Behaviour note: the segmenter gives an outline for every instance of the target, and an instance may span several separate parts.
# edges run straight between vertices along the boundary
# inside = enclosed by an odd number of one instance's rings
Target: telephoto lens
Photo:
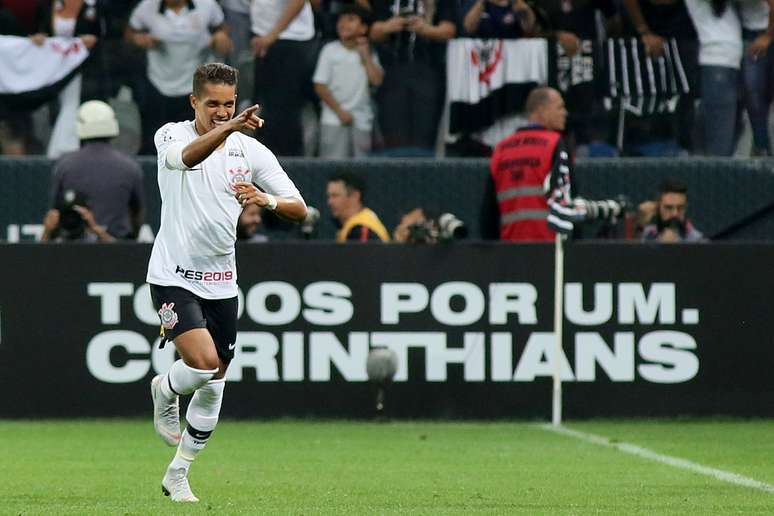
[[[468,230],[464,223],[452,213],[443,213],[438,219],[439,235],[442,240],[457,240],[466,238],[468,235]]]

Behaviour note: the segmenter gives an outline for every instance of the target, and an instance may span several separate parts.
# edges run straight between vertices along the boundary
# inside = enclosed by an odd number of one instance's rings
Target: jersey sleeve
[[[547,220],[549,227],[556,232],[564,234],[572,234],[574,223],[583,221],[586,213],[583,213],[574,206],[571,193],[571,162],[569,152],[564,142],[560,139],[554,153],[550,172],[547,176],[545,186],[547,202],[549,209]]]
[[[182,151],[189,142],[186,133],[180,123],[168,123],[160,128],[156,133],[154,137],[154,141],[157,151],[159,168],[169,170],[190,170],[182,163],[182,159],[177,159],[181,156]]]
[[[599,220],[613,222],[625,211],[625,202],[621,200],[588,200],[581,197],[573,198],[571,188],[571,172],[572,164],[568,149],[560,139],[555,152],[551,172],[547,177],[546,194],[549,211],[547,219],[549,227],[558,233],[571,234],[575,228],[575,224],[593,220]]]
[[[284,170],[273,153],[267,148],[255,140],[251,140],[248,145],[248,160],[251,169],[253,182],[266,192],[276,196],[287,198],[294,198],[299,200],[305,204],[304,200],[300,193],[293,182]]]

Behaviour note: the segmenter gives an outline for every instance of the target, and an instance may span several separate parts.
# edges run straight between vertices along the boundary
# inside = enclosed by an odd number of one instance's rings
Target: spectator
[[[338,14],[344,10],[352,7],[357,6],[369,12],[371,11],[370,0],[310,0],[315,14],[315,21],[318,33],[324,42],[328,42],[338,38],[336,27]]]
[[[32,129],[33,125],[30,111],[25,108],[19,108],[16,103],[0,102],[0,155],[26,155],[35,145]],[[37,3],[26,0],[0,0],[0,35],[9,36],[25,37],[35,32],[37,11],[40,7]]]
[[[311,95],[310,80],[314,66],[316,46],[313,40],[315,33],[312,9],[307,0],[251,0],[252,45],[255,56],[255,98],[262,108],[262,117],[267,120],[267,129],[256,131],[260,140],[280,156],[304,156],[304,144],[302,124],[302,107]]]
[[[753,143],[752,156],[772,156],[768,129],[769,111],[774,84],[774,60],[771,45],[774,34],[774,0],[738,0],[744,46],[742,65],[743,91],[746,106],[752,129]]]
[[[42,45],[48,36],[69,37],[80,37],[84,45],[92,51],[82,73],[75,76],[59,94],[59,111],[52,131],[47,150],[47,157],[54,159],[65,153],[78,150],[78,141],[74,129],[76,112],[82,100],[93,99],[106,99],[107,95],[99,86],[104,83],[104,72],[101,68],[103,62],[98,55],[101,45],[96,46],[107,35],[103,0],[74,0],[67,2],[56,0],[42,0],[37,11],[37,32],[31,36],[35,44]],[[83,89],[84,83],[89,86]]]
[[[642,242],[701,242],[706,240],[703,234],[695,228],[687,216],[688,199],[687,192],[687,185],[678,179],[668,178],[660,183],[657,201],[647,201],[639,205],[640,219],[650,218],[651,222],[644,227],[642,235]]]
[[[337,20],[338,41],[328,43],[322,49],[313,78],[315,91],[323,103],[322,107],[320,137],[320,157],[331,158],[364,157],[371,151],[373,114],[369,86],[379,86],[385,76],[377,57],[372,51],[367,36],[368,27],[367,14],[361,7],[353,6],[343,8]]]
[[[110,146],[110,139],[118,135],[119,127],[112,108],[102,101],[88,101],[78,109],[77,133],[82,145],[78,151],[63,157],[55,166],[52,177],[51,196],[51,208],[45,216],[43,241],[59,238],[67,240],[94,240],[107,241],[136,238],[143,219],[143,198],[142,173],[138,164]]]
[[[561,94],[551,87],[538,87],[531,91],[525,103],[529,124],[497,144],[490,163],[491,179],[485,204],[487,211],[482,218],[482,233],[485,238],[497,233],[498,225],[500,239],[510,241],[553,241],[556,233],[569,234],[573,232],[575,223],[596,220],[613,221],[622,214],[624,208],[619,201],[589,201],[571,196],[572,162],[569,149],[562,138],[561,132],[565,129],[567,114]]]
[[[225,55],[231,50],[231,41],[225,26],[223,12],[215,0],[198,0],[194,2],[183,0],[142,0],[132,12],[126,32],[126,40],[147,51],[147,75],[137,95],[142,117],[142,140],[140,154],[155,155],[154,135],[157,129],[170,120],[188,120],[192,114],[189,96],[191,89],[190,79],[199,65],[205,62],[211,49],[220,55]]]
[[[376,214],[364,205],[365,184],[360,177],[349,173],[333,174],[328,180],[327,189],[327,202],[333,217],[341,227],[336,235],[336,242],[348,242],[357,241],[361,242],[377,240],[386,242],[390,240],[388,232]]]
[[[648,57],[659,57],[665,55],[665,44],[674,38],[679,54],[679,59],[691,89],[690,93],[680,97],[675,108],[675,117],[654,115],[645,124],[641,124],[640,131],[632,131],[630,140],[640,143],[662,143],[666,140],[673,141],[682,149],[693,152],[695,147],[693,130],[695,115],[694,103],[697,97],[698,75],[698,42],[696,32],[686,8],[684,0],[622,0],[628,15],[626,21],[626,32],[632,33],[639,38]]]
[[[403,243],[416,244],[420,243],[433,244],[438,242],[438,230],[437,225],[433,219],[429,218],[422,207],[415,207],[401,215],[400,221],[393,232],[393,241],[397,243]]]
[[[518,38],[528,36],[532,33],[535,27],[535,14],[524,0],[466,0],[464,10],[463,26],[468,36],[479,38]]]
[[[456,13],[452,0],[374,0],[375,21],[370,30],[371,40],[378,44],[380,61],[385,71],[385,79],[377,97],[379,110],[378,118],[385,149],[396,155],[432,154],[435,146],[443,96],[445,69],[444,63],[445,47],[442,43],[454,37],[456,33]]]
[[[705,154],[713,156],[731,156],[734,152],[736,141],[735,135],[740,71],[743,48],[740,22],[736,11],[729,4],[729,0],[714,0],[710,3],[705,0],[686,0],[686,4],[698,34],[700,43],[699,60],[701,67],[701,104],[705,122],[703,125]]]
[[[608,136],[606,132],[608,126],[604,108],[598,100],[599,96],[595,86],[600,83],[603,73],[599,58],[602,54],[598,44],[602,37],[613,35],[620,31],[620,20],[614,0],[550,0],[540,3],[548,26],[542,28],[542,33],[553,38],[558,42],[557,81],[559,90],[565,98],[570,116],[568,120],[568,134],[575,144],[585,146],[593,142],[598,146],[603,145]],[[598,29],[597,14],[602,16],[605,23],[602,32]]]
[[[243,209],[237,223],[237,240],[241,242],[252,243],[263,243],[268,241],[268,237],[260,231],[262,224],[262,219],[261,208],[254,204],[250,204]]]
[[[253,64],[254,58],[250,43],[252,37],[250,15],[251,0],[221,0],[221,4],[232,42],[233,46],[228,61],[230,65],[240,70],[240,76],[237,90],[239,103],[238,112],[253,104],[252,99],[254,88],[253,82],[254,78]]]

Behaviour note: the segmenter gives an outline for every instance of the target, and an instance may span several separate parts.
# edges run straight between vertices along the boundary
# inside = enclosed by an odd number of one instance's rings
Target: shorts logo
[[[235,343],[231,343],[233,344],[229,344],[228,347],[229,350],[234,350],[236,345]]]
[[[162,304],[161,308],[158,312],[161,322],[162,327],[169,330],[173,329],[178,322],[178,315],[173,309],[175,302]]]

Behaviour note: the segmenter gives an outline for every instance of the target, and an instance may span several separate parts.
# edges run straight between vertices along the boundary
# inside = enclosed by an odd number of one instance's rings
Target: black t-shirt
[[[663,37],[681,39],[697,39],[695,29],[683,0],[675,0],[670,3],[664,3],[664,0],[639,0],[640,7],[647,24],[652,32]],[[635,33],[629,22],[629,30],[633,33]]]
[[[399,33],[391,34],[385,42],[377,46],[381,63],[385,68],[395,64],[418,61],[435,66],[442,65],[446,42],[436,42],[420,37],[409,31],[403,31]],[[431,19],[434,26],[444,20],[456,24],[455,9],[452,0],[376,0],[372,3],[375,21],[384,21],[396,15],[403,15],[408,16],[412,14],[423,15],[428,12],[433,12]]]
[[[595,15],[595,11],[600,10],[605,17],[613,16],[616,12],[616,7],[613,0],[541,0],[540,5],[546,14],[551,25],[550,29],[554,31],[563,31],[572,32],[581,39],[588,40],[596,40],[597,30]]]
[[[514,12],[510,3],[504,6],[497,5],[486,0],[478,28],[475,33],[469,35],[472,37],[481,38],[519,38],[524,36],[519,15]],[[466,0],[464,3],[463,14],[463,18],[476,4],[478,0]]]

